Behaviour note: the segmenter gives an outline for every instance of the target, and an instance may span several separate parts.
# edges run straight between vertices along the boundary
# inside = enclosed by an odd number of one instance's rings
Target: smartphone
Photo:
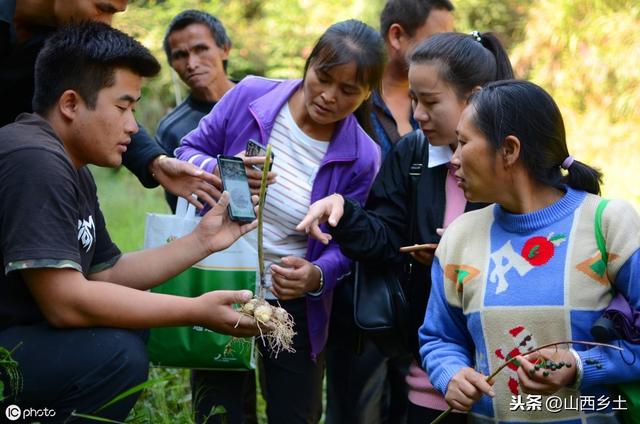
[[[260,156],[266,156],[266,146],[252,139],[249,139],[246,148],[245,153],[247,157]],[[269,171],[271,171],[273,164],[274,155],[272,151],[271,156],[271,160],[270,164]],[[253,168],[261,172],[263,169],[261,165],[253,165]]]
[[[238,157],[218,155],[217,157],[223,189],[229,192],[230,196],[230,202],[228,206],[228,212],[231,220],[242,222],[251,222],[256,219],[254,208],[251,198],[247,177],[243,160]]]
[[[400,247],[399,251],[402,253],[406,253],[411,252],[422,250],[430,250],[428,249],[435,250],[439,244],[435,243],[430,243],[428,244],[422,244]]]

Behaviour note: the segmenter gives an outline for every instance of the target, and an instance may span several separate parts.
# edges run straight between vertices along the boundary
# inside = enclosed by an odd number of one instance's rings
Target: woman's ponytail
[[[489,51],[493,54],[496,64],[496,70],[495,79],[496,81],[500,80],[513,79],[514,75],[512,67],[507,53],[499,39],[493,32],[486,32],[488,33],[479,34],[481,44]]]
[[[572,160],[572,162],[566,169],[567,173],[563,178],[563,182],[570,187],[578,190],[582,190],[590,193],[600,195],[600,185],[602,182],[602,174],[599,170],[589,166],[577,160]]]
[[[559,108],[551,96],[540,87],[528,81],[507,80],[488,84],[470,96],[469,102],[475,108],[474,125],[487,137],[496,152],[508,136],[516,136],[520,141],[520,160],[532,178],[542,184],[560,188],[565,185],[575,189],[599,195],[602,175],[599,171],[581,162],[575,160],[568,153],[564,124]],[[566,170],[567,174],[563,176],[562,169]]]

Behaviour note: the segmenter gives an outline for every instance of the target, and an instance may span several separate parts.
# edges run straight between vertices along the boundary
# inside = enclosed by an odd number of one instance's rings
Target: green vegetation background
[[[640,71],[640,4],[635,0],[459,0],[455,2],[457,30],[497,31],[508,46],[518,77],[532,80],[550,91],[563,111],[571,153],[579,160],[601,168],[605,175],[604,196],[626,198],[638,207],[640,203]],[[127,11],[114,19],[117,27],[135,36],[154,52],[164,66],[161,75],[146,84],[137,114],[140,121],[153,133],[159,119],[186,95],[186,88],[168,66],[161,46],[166,26],[174,15],[188,8],[203,9],[219,17],[225,25],[234,44],[229,61],[229,74],[239,80],[248,73],[283,78],[300,78],[305,58],[315,40],[330,23],[349,18],[358,18],[376,27],[383,0],[132,0]],[[112,236],[125,252],[142,247],[145,212],[167,212],[161,189],[146,190],[125,170],[117,171],[94,168],[101,201]],[[166,381],[145,392],[129,420],[160,423],[191,422],[187,372],[179,370],[154,370],[153,375]],[[259,400],[260,418],[264,423],[264,402]]]

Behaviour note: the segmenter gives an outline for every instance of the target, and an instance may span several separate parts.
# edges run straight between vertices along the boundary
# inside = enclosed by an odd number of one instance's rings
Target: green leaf
[[[96,412],[103,410],[117,402],[133,394],[144,390],[157,384],[166,383],[167,381],[166,377],[161,379],[149,380],[133,387],[118,395],[114,398],[96,410]]]
[[[89,415],[85,414],[77,413],[75,411],[71,413],[71,416],[76,417],[83,418],[95,421],[108,423],[121,424],[125,424],[124,422],[113,420],[110,419],[97,416]]]
[[[216,405],[211,411],[210,416],[221,415],[223,415],[227,413],[227,411],[225,407],[221,405]]]

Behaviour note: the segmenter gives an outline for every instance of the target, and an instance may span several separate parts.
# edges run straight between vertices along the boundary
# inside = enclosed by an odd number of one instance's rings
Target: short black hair
[[[454,10],[454,6],[450,0],[387,0],[380,16],[380,32],[383,38],[386,40],[389,28],[395,23],[399,24],[411,38],[419,28],[424,24],[432,10],[437,9],[443,9],[451,12]]]
[[[169,25],[164,37],[163,46],[169,64],[171,64],[171,53],[168,39],[172,32],[183,29],[192,24],[201,24],[208,27],[217,46],[221,48],[230,48],[232,44],[222,23],[217,17],[205,12],[191,9],[183,11],[174,17]],[[225,67],[226,70],[226,61],[224,61]]]
[[[95,107],[99,91],[114,84],[115,71],[120,68],[127,69],[142,77],[151,77],[157,75],[161,66],[148,49],[128,35],[103,23],[97,22],[84,22],[63,27],[54,33],[47,41],[37,57],[35,68],[35,85],[33,101],[33,110],[42,115],[49,111],[56,103],[64,91],[71,89],[76,91],[91,109]]]

